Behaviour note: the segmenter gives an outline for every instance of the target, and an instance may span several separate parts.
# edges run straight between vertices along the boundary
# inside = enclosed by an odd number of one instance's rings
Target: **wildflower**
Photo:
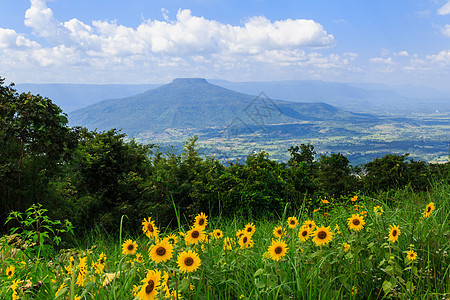
[[[326,218],[330,215],[326,212],[324,214],[325,219]]]
[[[381,207],[383,206],[375,206],[373,209],[374,213],[379,216],[381,216],[384,212],[383,208]]]
[[[427,218],[430,216],[435,209],[435,206],[433,202],[430,202],[426,207],[426,209],[424,213],[424,217]]]
[[[358,291],[356,286],[352,286],[352,295],[356,295]]]
[[[178,238],[175,234],[171,234],[169,235],[163,239],[173,244],[174,245],[176,245],[178,242]]]
[[[72,272],[74,259],[72,255],[69,259],[69,266],[64,266],[65,270],[67,271],[69,276],[72,276]]]
[[[159,230],[158,229],[155,225],[153,219],[152,221],[150,216],[148,219],[143,218],[145,219],[142,222],[143,227],[142,228],[143,232],[150,238],[157,238],[159,234]]]
[[[337,234],[341,234],[342,232],[341,233],[340,228],[338,224],[335,225],[336,232]]]
[[[353,214],[352,217],[348,218],[348,224],[349,228],[356,231],[360,231],[364,227],[365,223],[364,218],[358,214]]]
[[[9,266],[6,270],[6,274],[8,277],[8,279],[12,278],[15,272],[15,267],[16,266],[13,265]]]
[[[196,216],[195,219],[194,227],[200,227],[204,229],[206,228],[208,222],[207,217],[202,211],[201,213]]]
[[[329,204],[330,202],[329,201],[325,199],[321,199],[321,202],[325,204]]]
[[[161,274],[159,270],[156,271],[152,270],[148,270],[148,271],[146,276],[147,277],[140,282],[144,283],[141,289],[138,293],[137,295],[139,299],[146,300],[151,300],[156,299],[158,291],[160,287]]]
[[[112,283],[112,281],[119,277],[121,273],[122,272],[118,271],[114,273],[105,273],[103,283],[102,281],[102,286],[106,286]]]
[[[344,252],[348,252],[350,250],[351,246],[349,244],[345,243],[343,244]]]
[[[252,236],[248,234],[243,234],[239,240],[240,248],[242,249],[246,248],[250,248],[253,247],[254,243],[251,237]]]
[[[205,239],[205,235],[203,231],[203,227],[194,227],[186,233],[185,240],[186,243],[189,244],[197,244]]]
[[[79,295],[75,295],[74,298],[74,300],[81,300],[81,296]]]
[[[358,198],[358,196],[357,195],[353,196],[350,200],[353,202],[356,202]]]
[[[66,284],[64,283],[62,283],[60,287],[58,289],[55,294],[55,297],[58,297],[58,295],[62,290],[62,289],[66,287]]]
[[[84,286],[84,282],[87,274],[87,268],[86,263],[87,257],[84,257],[80,259],[80,262],[78,268],[78,273],[77,280],[76,284],[79,286]]]
[[[409,261],[414,261],[417,257],[417,253],[413,250],[411,250],[407,252],[407,257]]]
[[[271,246],[269,246],[267,251],[269,252],[270,256],[273,260],[279,261],[279,259],[285,256],[287,252],[288,248],[287,249],[287,244],[283,241],[279,239],[277,240],[272,240],[272,242]]]
[[[315,221],[311,220],[306,220],[305,222],[304,220],[303,226],[308,226],[310,230],[313,230],[316,226],[316,225]]]
[[[232,248],[231,239],[228,237],[227,236],[224,240],[224,245],[223,250],[232,250]]]
[[[389,226],[389,236],[388,240],[394,243],[395,242],[397,241],[399,236],[401,232],[399,228],[399,227],[394,224]]]
[[[288,223],[289,228],[294,229],[297,225],[298,221],[296,217],[294,215],[293,217],[289,217],[287,221]]]
[[[10,287],[11,288],[13,292],[12,295],[12,299],[15,300],[19,299],[19,297],[17,291],[18,286],[19,288],[19,284],[20,280],[19,279],[15,279]]]
[[[138,263],[142,264],[144,263],[144,259],[142,255],[139,253],[137,253],[135,258],[134,261]]]
[[[169,273],[166,271],[163,272],[162,281],[162,287],[166,298],[170,298],[169,278]]]
[[[307,226],[303,226],[300,231],[299,230],[298,236],[300,240],[301,241],[303,242],[309,239],[310,233],[310,228]]]
[[[130,239],[127,239],[122,245],[122,253],[126,255],[133,255],[135,254],[137,250],[137,246],[138,246],[136,242],[135,242]]]
[[[320,208],[316,208],[318,209],[314,209],[313,212],[314,213],[320,211]]]
[[[219,229],[215,229],[213,232],[213,236],[216,240],[217,239],[223,238],[223,232]]]
[[[189,273],[194,271],[198,269],[198,268],[201,264],[201,261],[197,253],[191,250],[187,250],[189,251],[184,251],[179,254],[177,260],[178,266],[181,272]]]
[[[283,231],[281,226],[276,226],[273,230],[273,235],[277,238],[281,238],[282,236]]]
[[[314,235],[313,242],[318,246],[322,245],[327,244],[332,240],[332,236],[333,234],[330,229],[330,227],[320,226],[322,227],[318,227],[313,234]]]
[[[172,258],[173,254],[172,255],[173,249],[173,245],[168,242],[164,240],[162,240],[162,241],[158,243],[151,248],[149,252],[150,257],[153,261],[157,263],[160,262],[164,262]]]
[[[240,231],[239,229],[236,233],[236,236],[239,238],[243,235],[245,234],[245,229],[241,229]]]
[[[255,230],[255,225],[252,223],[247,223],[249,224],[245,225],[244,231],[251,236],[254,234]]]

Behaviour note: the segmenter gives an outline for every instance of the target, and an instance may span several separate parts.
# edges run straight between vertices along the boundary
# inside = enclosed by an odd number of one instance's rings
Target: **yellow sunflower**
[[[146,278],[141,281],[143,285],[141,289],[136,296],[140,299],[145,300],[151,300],[156,299],[158,291],[160,287],[161,273],[159,270],[153,271],[155,270],[148,270],[146,277]]]
[[[328,244],[332,239],[333,234],[330,229],[330,227],[321,226],[317,228],[313,234],[314,238],[313,237],[313,242],[318,246],[325,245],[323,244]]]
[[[381,216],[384,212],[383,207],[381,206],[375,206],[373,209],[373,211],[376,215]]]
[[[252,223],[247,223],[249,224],[245,225],[244,231],[251,236],[254,234],[255,230],[255,225]]]
[[[214,239],[218,239],[223,238],[223,233],[220,229],[216,229],[213,231],[213,235]]]
[[[303,227],[306,226],[308,226],[310,230],[315,230],[313,229],[317,226],[316,225],[315,221],[311,220],[307,220],[303,222]]]
[[[435,207],[434,202],[430,202],[426,207],[424,214],[424,217],[427,218],[430,216],[435,209]]]
[[[240,248],[242,249],[246,248],[250,248],[253,247],[254,243],[252,239],[250,234],[246,233],[247,234],[242,235],[239,240]]]
[[[207,217],[202,211],[201,213],[196,216],[195,218],[194,227],[200,228],[200,227],[204,229],[206,228],[208,222]]]
[[[197,244],[205,239],[205,235],[202,227],[194,227],[186,233],[185,238],[186,245],[187,244]]]
[[[122,253],[128,255],[133,255],[136,253],[137,247],[138,246],[136,242],[135,242],[130,239],[127,239],[122,245]]]
[[[172,258],[173,254],[173,245],[165,240],[162,240],[162,241],[156,244],[150,249],[149,254],[150,258],[156,263],[160,262],[164,262]]]
[[[351,248],[351,245],[350,245],[346,243],[343,244],[344,252],[348,252]]]
[[[243,235],[245,234],[245,229],[240,229],[242,230],[238,230],[236,233],[236,237],[239,238]]]
[[[307,226],[303,226],[300,230],[298,234],[299,239],[303,242],[309,239],[310,235],[311,232],[309,227]]]
[[[184,251],[179,254],[177,260],[178,266],[181,272],[188,273],[195,271],[196,271],[201,264],[201,261],[197,253],[191,250],[187,250],[189,251]]]
[[[273,235],[277,238],[281,238],[283,234],[283,231],[281,226],[276,226],[273,230]]]
[[[348,218],[348,224],[349,228],[356,231],[360,231],[364,227],[365,223],[363,216],[361,216],[358,214],[353,214],[352,217]]]
[[[411,250],[407,252],[407,257],[409,261],[414,261],[417,257],[417,253],[413,250]]]
[[[285,256],[288,250],[287,245],[283,240],[277,239],[279,240],[272,240],[272,242],[271,246],[269,246],[267,251],[269,252],[270,256],[273,260],[279,261],[279,259]]]
[[[230,238],[228,237],[227,236],[224,240],[224,245],[223,250],[232,250],[232,243]]]
[[[153,219],[152,221],[150,216],[148,219],[143,218],[145,219],[142,222],[142,229],[145,234],[150,238],[157,238],[159,233],[159,231],[157,227],[155,225]]]
[[[397,241],[401,232],[398,226],[394,224],[389,226],[389,236],[388,240],[394,243],[395,242]]]
[[[168,242],[169,242],[173,245],[176,245],[178,242],[178,238],[175,234],[171,234],[164,238],[164,240]]]
[[[15,272],[15,266],[12,265],[10,266],[6,269],[6,274],[8,277],[8,279],[12,278]]]
[[[293,229],[296,228],[296,227],[298,223],[298,221],[296,217],[294,215],[293,217],[289,217],[287,221],[288,223],[289,228]]]

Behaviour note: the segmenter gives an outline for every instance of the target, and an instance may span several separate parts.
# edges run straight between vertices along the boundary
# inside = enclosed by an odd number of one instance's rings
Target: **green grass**
[[[186,245],[179,231],[171,232],[161,227],[161,238],[173,233],[179,236],[171,259],[162,263],[153,263],[147,252],[156,242],[143,234],[129,236],[125,233],[114,236],[97,229],[78,242],[77,247],[50,254],[37,259],[27,259],[24,253],[34,248],[32,244],[20,251],[18,245],[8,245],[6,236],[1,239],[0,254],[0,294],[2,299],[10,299],[13,293],[11,286],[14,280],[18,280],[18,286],[15,290],[20,299],[53,299],[58,288],[65,284],[56,299],[74,299],[77,295],[84,299],[134,299],[133,286],[139,290],[148,283],[141,283],[149,269],[168,273],[168,286],[171,291],[178,291],[178,299],[394,299],[446,299],[450,294],[450,245],[448,241],[450,233],[450,186],[438,184],[428,192],[417,193],[408,188],[384,193],[371,197],[360,195],[357,201],[328,199],[330,203],[319,202],[316,213],[300,211],[295,214],[300,224],[307,219],[314,220],[317,225],[329,226],[333,235],[330,243],[319,247],[310,238],[302,243],[298,237],[299,225],[294,229],[288,228],[286,213],[277,220],[258,219],[246,220],[240,217],[225,221],[221,216],[209,216],[206,233],[221,228],[224,236],[232,238],[235,242],[232,250],[223,250],[223,239],[215,239],[195,245]],[[282,225],[286,233],[282,239],[288,246],[287,254],[278,261],[265,256],[274,237],[272,231],[276,225]],[[178,254],[188,249],[198,252],[201,264],[195,272],[182,274],[177,263]],[[257,230],[251,238],[254,243],[254,247],[241,249],[235,234],[249,222],[253,222]],[[137,253],[142,254],[142,261],[136,261],[137,255],[122,255],[122,244],[127,238],[138,242]],[[352,231],[347,224],[347,219],[357,213],[364,214],[365,226],[360,232]],[[81,285],[76,284],[79,274],[80,260],[83,256],[87,258],[86,277]],[[107,256],[103,271],[97,274],[92,266],[102,252]],[[400,228],[399,240],[393,243],[388,241],[389,227],[395,224]],[[428,218],[423,217],[426,205],[434,202],[436,208]],[[378,217],[373,211],[373,206],[381,206],[385,212]],[[6,267],[15,266],[14,274],[9,278],[5,275]],[[417,259],[410,261],[406,253],[412,249],[417,254]],[[122,222],[133,222],[140,231],[140,220],[130,220],[124,217]],[[116,277],[107,284],[103,284],[107,275]],[[344,249],[344,242],[352,247],[347,253]],[[162,288],[157,297],[164,299]],[[181,226],[180,230],[186,232],[190,228]],[[70,256],[74,259],[70,268]]]

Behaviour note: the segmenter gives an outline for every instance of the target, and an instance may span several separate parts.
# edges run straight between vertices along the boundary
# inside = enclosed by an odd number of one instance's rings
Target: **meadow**
[[[133,220],[125,216],[117,220],[118,234],[110,234],[97,227],[84,237],[71,236],[71,224],[51,220],[42,206],[35,204],[24,213],[11,212],[7,222],[19,224],[11,229],[12,234],[3,236],[0,243],[1,299],[288,299],[450,299],[449,221],[450,213],[450,185],[436,182],[429,191],[417,192],[408,187],[374,195],[355,194],[347,197],[314,199],[315,207],[309,210],[305,204],[292,214],[287,203],[283,214],[275,218],[246,219],[242,217],[226,218],[206,212],[191,217],[178,214],[179,210],[173,209],[177,219],[176,229],[161,228],[151,216],[142,220]],[[122,232],[123,223],[135,224],[135,234]],[[68,238],[75,242],[74,248],[62,248],[61,238]]]

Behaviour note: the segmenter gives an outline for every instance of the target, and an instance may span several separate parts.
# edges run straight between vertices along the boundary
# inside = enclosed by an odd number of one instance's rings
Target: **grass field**
[[[1,238],[0,299],[249,299],[450,299],[450,224],[450,185],[436,184],[432,190],[420,194],[407,189],[380,194],[375,197],[360,195],[346,199],[319,199],[313,212],[302,209],[294,214],[280,216],[278,220],[236,218],[226,221],[219,216],[199,215],[189,221],[191,226],[182,226],[183,216],[178,216],[179,225],[176,230],[161,229],[150,217],[144,220],[130,220],[124,217],[116,222],[119,228],[123,222],[134,222],[139,233],[131,237],[122,233],[111,235],[98,229],[82,239],[76,237],[76,248],[55,250],[46,241],[55,241],[56,232],[52,232],[59,224],[52,223],[38,205],[22,218],[22,225],[34,228]]]

